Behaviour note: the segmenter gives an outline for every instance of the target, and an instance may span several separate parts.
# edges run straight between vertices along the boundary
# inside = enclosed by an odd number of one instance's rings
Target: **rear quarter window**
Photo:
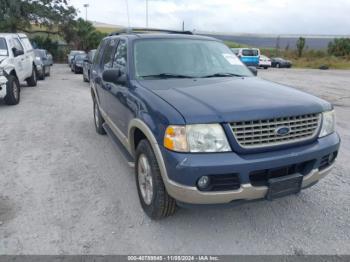
[[[28,51],[32,50],[33,48],[28,38],[21,38],[21,41],[23,45],[25,50]]]
[[[8,54],[8,52],[6,40],[5,38],[0,38],[0,56],[7,56]]]
[[[259,54],[258,50],[250,49],[246,49],[242,50],[242,55],[245,56],[258,56]]]

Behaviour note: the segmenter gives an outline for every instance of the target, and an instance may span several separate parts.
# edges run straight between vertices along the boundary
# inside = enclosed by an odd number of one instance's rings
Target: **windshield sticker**
[[[7,56],[7,50],[1,49],[0,50],[0,56]]]
[[[222,54],[225,59],[232,65],[241,65],[241,61],[236,56],[232,54],[231,54],[226,53]]]

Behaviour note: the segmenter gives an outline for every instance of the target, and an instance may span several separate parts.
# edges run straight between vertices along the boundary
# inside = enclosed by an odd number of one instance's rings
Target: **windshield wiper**
[[[214,73],[216,74],[207,75],[200,77],[202,78],[206,78],[221,77],[244,77],[244,75],[242,75],[231,73]]]
[[[194,77],[186,75],[177,74],[165,73],[159,73],[161,74],[147,75],[141,76],[139,77],[146,78],[165,78],[163,79],[170,78],[194,78]]]

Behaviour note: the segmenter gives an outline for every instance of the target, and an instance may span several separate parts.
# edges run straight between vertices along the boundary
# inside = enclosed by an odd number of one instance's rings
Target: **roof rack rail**
[[[153,33],[160,33],[177,34],[183,34],[192,35],[194,34],[190,31],[185,31],[169,30],[165,29],[147,28],[128,28],[122,30],[110,33],[109,36],[119,35],[124,34],[134,34]]]

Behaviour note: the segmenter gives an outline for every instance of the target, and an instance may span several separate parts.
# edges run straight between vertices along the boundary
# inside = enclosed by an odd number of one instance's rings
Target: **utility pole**
[[[83,5],[85,9],[85,21],[87,21],[87,16],[89,4],[85,4]]]
[[[185,21],[183,21],[182,24],[182,31],[185,31]]]
[[[146,28],[148,28],[149,24],[149,14],[148,16],[149,12],[149,2],[148,4],[149,0],[146,0]]]

